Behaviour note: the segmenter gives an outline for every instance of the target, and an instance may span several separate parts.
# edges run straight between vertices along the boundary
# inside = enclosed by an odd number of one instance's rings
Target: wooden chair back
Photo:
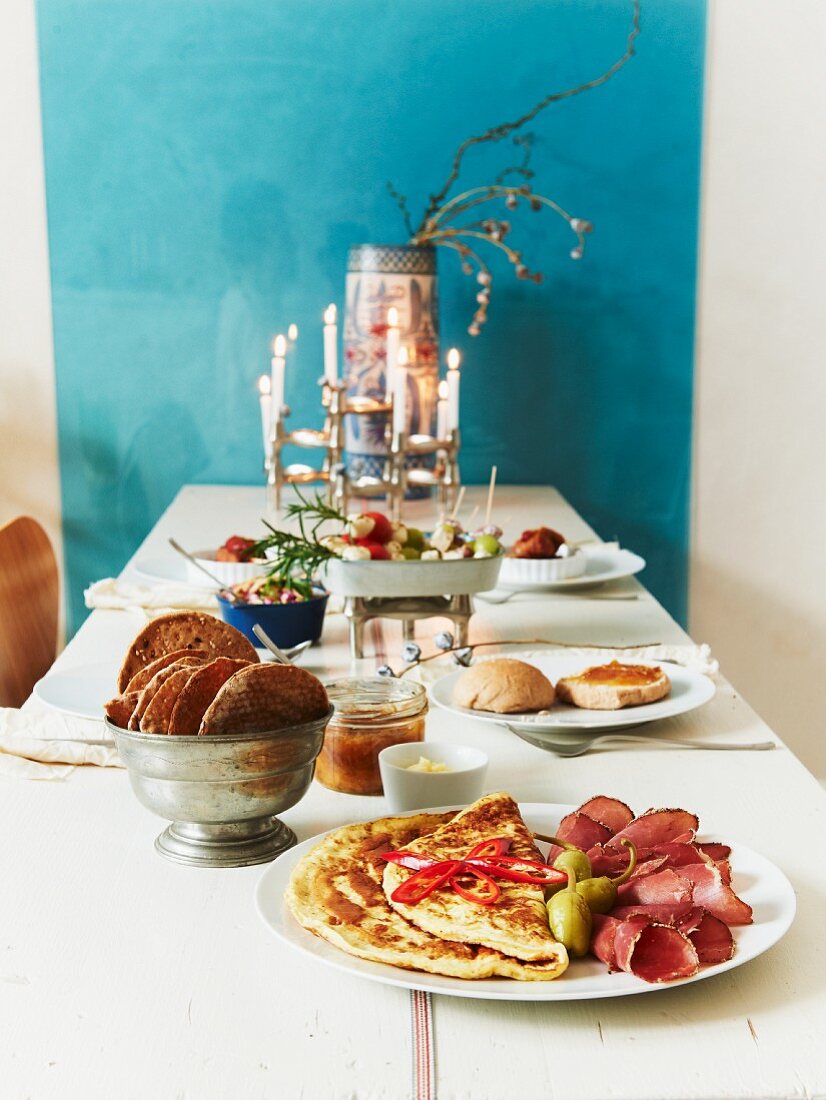
[[[45,531],[34,519],[25,516],[16,518],[0,528],[0,706],[19,707],[30,694],[34,684],[50,667],[56,656],[58,639],[59,587],[57,563],[51,543]]]

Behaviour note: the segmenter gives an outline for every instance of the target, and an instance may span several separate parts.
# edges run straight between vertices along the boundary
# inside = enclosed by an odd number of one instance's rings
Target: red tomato
[[[355,544],[368,549],[372,560],[390,560],[390,555],[385,546],[371,539],[365,538],[359,538],[355,540]]]
[[[391,540],[393,536],[392,526],[390,521],[384,514],[377,512],[365,512],[364,515],[370,518],[374,521],[374,526],[369,536],[370,540],[381,544],[385,544]]]

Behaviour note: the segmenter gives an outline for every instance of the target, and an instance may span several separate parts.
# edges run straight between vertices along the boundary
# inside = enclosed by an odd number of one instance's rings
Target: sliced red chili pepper
[[[382,853],[380,858],[400,866],[415,870],[419,870],[434,866],[439,862],[432,857],[422,854],[406,851],[391,851]]]
[[[391,895],[391,900],[402,903],[414,905],[425,898],[436,889],[451,879],[461,865],[461,860],[451,860],[437,863],[416,872],[397,887]]]
[[[488,874],[503,878],[511,881],[528,883],[538,885],[550,885],[567,882],[567,875],[552,867],[535,861],[513,857],[499,857],[494,859],[478,860],[467,860],[466,862],[479,867]]]
[[[482,841],[472,848],[470,852],[464,857],[465,861],[475,858],[488,858],[505,855],[511,846],[512,839],[505,837],[498,837]]]
[[[458,874],[454,873],[451,879],[451,886],[464,899],[477,904],[488,905],[492,904],[498,900],[501,894],[500,888],[495,881],[476,867],[463,865]],[[468,871],[482,883],[484,888],[482,893],[473,890],[469,890],[462,886],[459,880],[459,876],[463,871]]]

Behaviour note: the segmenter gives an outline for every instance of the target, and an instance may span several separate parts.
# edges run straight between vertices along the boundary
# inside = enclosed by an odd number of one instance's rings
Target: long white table
[[[0,1097],[203,1100],[402,1098],[410,1093],[410,1018],[407,992],[335,972],[282,946],[255,915],[253,889],[263,869],[207,870],[175,866],[156,855],[152,841],[164,824],[137,804],[122,769],[78,769],[63,783],[2,780],[2,884],[0,888]],[[826,1095],[826,953],[821,925],[826,896],[820,835],[826,831],[826,794],[790,751],[728,753],[635,747],[561,761],[494,726],[431,712],[427,736],[476,744],[490,755],[489,790],[506,789],[520,800],[577,803],[598,792],[616,795],[640,810],[655,804],[697,810],[703,830],[743,841],[783,867],[798,893],[798,917],[784,941],[746,966],[693,985],[617,1000],[537,1004],[433,998],[439,1098],[629,1100],[816,1097]],[[620,583],[637,600],[613,601],[565,596],[517,597],[499,607],[479,603],[471,639],[537,637],[615,644],[687,641],[683,631],[635,580]],[[265,507],[263,489],[186,486],[135,556],[162,555],[170,533],[189,546],[215,545],[232,533],[255,534]],[[773,735],[725,681],[710,705],[659,727],[682,734],[759,741]],[[578,540],[591,532],[554,489],[502,487],[496,511],[508,519],[506,536],[543,522]],[[106,659],[114,670],[141,621],[131,612],[94,611],[56,663],[64,669]],[[343,796],[314,784],[306,797],[283,817],[302,840],[337,824],[383,815],[384,799]],[[323,645],[307,654],[303,665],[322,676],[351,671],[342,616],[330,617]],[[398,662],[401,636],[388,627],[382,631],[390,663]],[[439,624],[419,628],[425,647]],[[482,500],[483,490],[469,490],[470,502]],[[424,523],[425,504],[413,508]]]

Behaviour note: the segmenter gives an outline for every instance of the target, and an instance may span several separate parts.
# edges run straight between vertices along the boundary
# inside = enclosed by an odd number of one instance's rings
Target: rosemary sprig
[[[318,532],[323,523],[331,521],[346,525],[346,517],[324,501],[318,492],[313,500],[307,500],[297,488],[298,502],[289,503],[285,510],[287,517],[298,519],[299,533],[278,530],[267,521],[262,521],[270,533],[251,547],[250,554],[257,557],[265,556],[267,550],[276,552],[268,558],[272,564],[269,575],[278,577],[300,592],[302,584],[308,587],[324,562],[337,555],[319,541]]]

